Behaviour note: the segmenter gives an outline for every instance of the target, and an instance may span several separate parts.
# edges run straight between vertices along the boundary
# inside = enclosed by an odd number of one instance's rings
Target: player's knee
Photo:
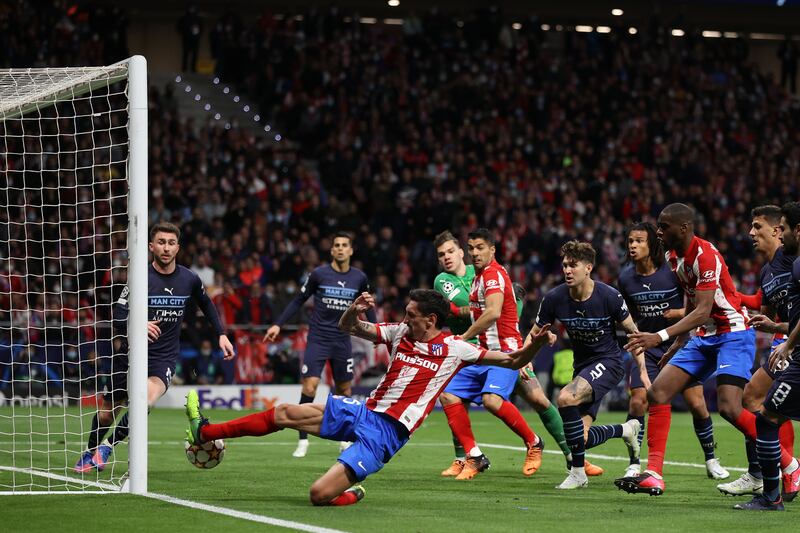
[[[442,393],[439,399],[442,406],[450,405],[452,404],[462,402],[459,398],[449,393]]]
[[[290,415],[289,408],[292,406],[289,404],[280,404],[275,407],[275,423],[280,426],[284,426],[290,419]]]
[[[557,400],[557,405],[559,408],[577,406],[580,404],[578,397],[567,390],[563,388],[559,393]]]
[[[718,398],[718,407],[720,416],[733,424],[738,418],[742,410],[742,406],[741,402],[735,402],[722,398]]]
[[[485,408],[491,412],[492,414],[496,414],[502,406],[504,399],[498,395],[492,394],[484,394],[482,398],[483,403]]]
[[[647,401],[649,405],[656,404],[666,404],[670,403],[671,399],[667,392],[653,385],[648,391],[646,397]]]
[[[636,395],[632,395],[630,400],[629,407],[629,413],[635,416],[643,416],[646,412],[648,408],[647,394],[638,394]]]
[[[327,490],[323,484],[316,482],[311,487],[309,493],[309,498],[311,503],[316,506],[327,505],[336,496],[331,494],[329,490]]]
[[[750,411],[754,412],[758,412],[766,396],[752,387],[748,386],[744,390],[742,401],[744,408]]]

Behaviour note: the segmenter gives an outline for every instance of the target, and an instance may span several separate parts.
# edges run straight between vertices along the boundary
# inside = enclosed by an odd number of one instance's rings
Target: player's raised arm
[[[515,369],[521,369],[531,362],[541,348],[546,344],[551,344],[551,339],[549,333],[550,324],[546,324],[541,327],[537,327],[536,333],[529,335],[523,348],[513,352],[507,353],[499,351],[487,351],[479,363]]]
[[[492,294],[488,294],[485,299],[486,308],[479,317],[467,330],[462,336],[462,339],[469,340],[479,335],[489,328],[501,315],[504,297],[502,292],[497,292]],[[460,313],[458,316],[462,316]]]
[[[378,337],[376,324],[358,319],[360,313],[373,309],[375,305],[375,301],[371,294],[364,292],[354,301],[342,315],[339,322],[339,328],[343,331],[351,335],[359,337],[373,342],[377,341]]]

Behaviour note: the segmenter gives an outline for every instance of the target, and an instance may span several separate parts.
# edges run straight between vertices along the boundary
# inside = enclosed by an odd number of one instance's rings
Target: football
[[[184,442],[185,446],[185,451],[188,461],[196,467],[202,469],[208,469],[216,467],[223,459],[225,452],[225,442],[221,439],[207,442],[201,445],[191,444],[187,441]]]

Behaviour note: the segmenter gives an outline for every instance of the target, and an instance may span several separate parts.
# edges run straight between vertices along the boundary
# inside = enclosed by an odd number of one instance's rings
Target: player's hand
[[[274,342],[277,338],[280,332],[280,326],[276,325],[273,325],[268,328],[261,342],[267,343]]]
[[[668,320],[672,322],[677,322],[685,316],[685,309],[681,308],[682,309],[668,309],[663,312],[663,317]]]
[[[754,314],[749,320],[749,325],[755,329],[762,332],[771,333],[777,333],[777,324],[765,315],[761,314]]]
[[[535,377],[535,373],[532,361],[518,370],[520,377],[523,381],[528,381]]]
[[[792,352],[787,345],[786,341],[773,348],[769,360],[769,367],[771,371],[776,372],[785,369],[791,357]]]
[[[548,331],[548,346],[552,347],[553,346],[555,345],[558,339],[557,335],[551,331]]]
[[[352,304],[356,309],[360,313],[365,312],[375,306],[375,302],[374,298],[371,294],[367,292],[363,292]]]
[[[624,347],[625,351],[633,352],[636,350],[646,350],[658,346],[662,342],[660,337],[657,333],[640,332],[628,334],[628,342]]]
[[[160,320],[153,321],[148,321],[147,327],[148,339],[149,342],[154,342],[160,337],[161,331],[159,326]]]
[[[552,346],[553,342],[551,339],[551,334],[553,338],[556,336],[549,331],[552,324],[545,324],[539,328],[535,335],[533,334],[530,335],[531,343],[535,345],[537,348],[542,346],[546,343]]]
[[[657,363],[659,368],[662,369],[666,366],[677,351],[670,348],[664,353]]]
[[[221,335],[219,339],[219,346],[222,351],[224,356],[224,360],[230,360],[234,358],[235,354],[234,349],[230,341],[226,335]]]

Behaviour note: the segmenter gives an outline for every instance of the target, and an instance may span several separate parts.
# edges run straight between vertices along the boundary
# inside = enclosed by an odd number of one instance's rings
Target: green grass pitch
[[[312,438],[309,454],[304,460],[291,457],[297,434],[288,430],[265,437],[228,440],[225,461],[214,470],[200,471],[189,464],[183,453],[184,416],[181,410],[154,410],[149,417],[149,491],[209,505],[312,526],[352,532],[401,531],[471,532],[486,531],[724,531],[760,530],[795,523],[800,503],[787,504],[787,513],[746,513],[730,510],[733,504],[746,498],[723,497],[701,467],[666,465],[666,493],[659,498],[619,492],[611,482],[624,471],[626,451],[622,440],[614,440],[588,452],[590,460],[606,469],[605,475],[590,479],[590,488],[566,493],[553,488],[565,478],[564,460],[532,411],[523,414],[549,444],[541,470],[530,479],[520,473],[523,456],[520,440],[498,420],[483,411],[471,413],[475,434],[492,463],[492,469],[465,483],[439,477],[452,459],[451,437],[443,414],[435,411],[400,453],[380,472],[365,481],[366,497],[360,504],[344,508],[314,507],[308,503],[308,486],[336,460],[339,444]],[[0,530],[5,532],[168,531],[173,532],[278,530],[282,528],[143,497],[116,495],[53,495],[0,497]],[[666,460],[701,465],[702,455],[688,414],[674,414]],[[714,414],[718,456],[725,467],[745,468],[741,434]],[[0,410],[0,466],[9,466],[11,445],[7,407]],[[38,454],[34,462],[58,467],[65,454]],[[213,421],[225,421],[245,413],[230,411],[207,412]],[[624,413],[600,413],[600,424],[624,421]],[[36,442],[58,442],[59,435],[35,435]],[[101,482],[120,474],[119,468],[95,476]],[[66,458],[73,464],[79,450],[75,444]],[[11,474],[0,470],[0,483],[8,484]],[[37,419],[33,429],[44,430],[43,419]],[[117,459],[124,460],[125,446],[117,449]],[[85,414],[84,427],[88,427],[91,414]],[[26,444],[25,439],[17,439],[16,447]],[[742,470],[731,471],[733,480]],[[60,419],[50,418],[51,428]],[[16,420],[18,431],[25,425]]]

